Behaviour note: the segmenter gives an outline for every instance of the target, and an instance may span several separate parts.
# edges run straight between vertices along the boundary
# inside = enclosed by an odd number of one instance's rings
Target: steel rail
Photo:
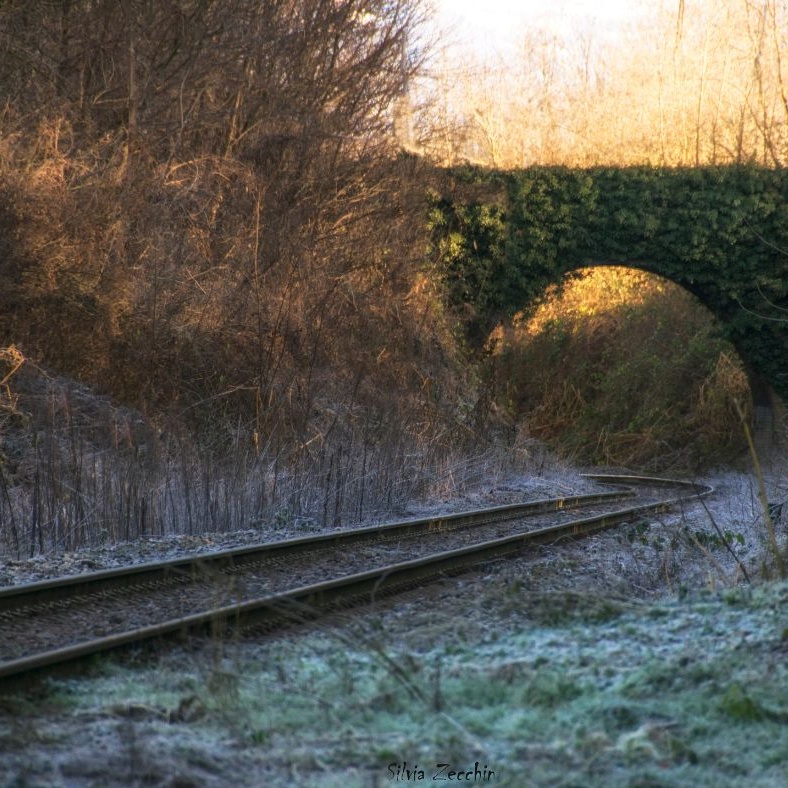
[[[693,497],[701,498],[714,492],[711,486],[647,477],[620,477],[588,475],[604,484],[635,483],[662,486],[677,486],[686,491],[683,495],[538,529],[334,579],[253,600],[224,607],[22,658],[0,664],[0,688],[8,688],[9,683],[33,679],[42,673],[78,663],[85,658],[134,645],[140,645],[166,638],[209,633],[221,637],[228,629],[273,628],[282,624],[298,623],[314,619],[330,611],[370,602],[424,583],[433,578],[457,574],[474,565],[511,556],[530,546],[586,536],[643,514],[664,511]]]
[[[216,571],[232,571],[242,566],[281,556],[317,551],[328,547],[347,546],[359,541],[394,539],[510,520],[546,512],[565,510],[634,497],[636,493],[631,490],[603,492],[495,506],[490,508],[388,523],[304,537],[300,537],[237,548],[202,553],[197,555],[39,581],[0,588],[0,613],[29,606],[62,601],[68,598],[175,579],[187,582]]]

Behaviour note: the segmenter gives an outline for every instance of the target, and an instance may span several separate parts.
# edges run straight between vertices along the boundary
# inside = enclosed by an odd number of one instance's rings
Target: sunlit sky
[[[593,28],[600,32],[610,32],[636,21],[643,11],[649,0],[434,0],[438,13],[438,22],[450,28],[458,39],[470,41],[477,47],[503,49],[527,26],[545,28],[560,34],[568,33],[573,30]]]

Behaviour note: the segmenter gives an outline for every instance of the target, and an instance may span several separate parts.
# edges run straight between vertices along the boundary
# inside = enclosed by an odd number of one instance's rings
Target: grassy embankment
[[[78,779],[110,779],[109,786],[182,779],[186,785],[363,786],[390,784],[399,764],[433,774],[439,762],[470,770],[477,763],[495,772],[495,779],[483,784],[514,786],[778,786],[787,780],[788,690],[785,662],[788,588],[781,583],[651,603],[566,592],[526,592],[508,579],[489,579],[452,592],[453,604],[428,608],[416,601],[354,623],[337,624],[320,633],[283,637],[253,645],[229,644],[183,660],[183,655],[165,656],[157,668],[108,666],[91,680],[57,683],[35,708],[22,701],[6,701],[0,723],[7,746],[0,759],[13,784],[37,784],[59,774]]]

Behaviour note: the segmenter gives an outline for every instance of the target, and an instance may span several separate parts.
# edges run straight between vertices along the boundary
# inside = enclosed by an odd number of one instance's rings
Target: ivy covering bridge
[[[461,307],[468,339],[479,343],[497,322],[537,303],[549,285],[560,283],[566,275],[579,268],[600,265],[619,265],[644,270],[672,280],[695,295],[715,315],[726,338],[734,345],[749,373],[755,405],[768,405],[772,391],[788,399],[788,176],[783,170],[741,166],[669,169],[649,167],[576,169],[561,167],[536,167],[522,170],[498,171],[467,167],[446,170],[431,197],[430,216],[433,258],[445,280],[453,307]]]

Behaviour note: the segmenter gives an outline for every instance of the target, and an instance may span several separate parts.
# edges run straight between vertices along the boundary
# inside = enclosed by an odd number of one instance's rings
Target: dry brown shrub
[[[513,417],[526,423],[534,436],[544,439],[580,461],[627,467],[692,469],[739,455],[746,447],[734,403],[748,401],[749,389],[745,372],[733,349],[720,339],[710,314],[676,285],[644,273],[622,269],[592,269],[567,282],[560,296],[556,290],[529,320],[517,322],[509,329],[500,357],[500,391]]]

